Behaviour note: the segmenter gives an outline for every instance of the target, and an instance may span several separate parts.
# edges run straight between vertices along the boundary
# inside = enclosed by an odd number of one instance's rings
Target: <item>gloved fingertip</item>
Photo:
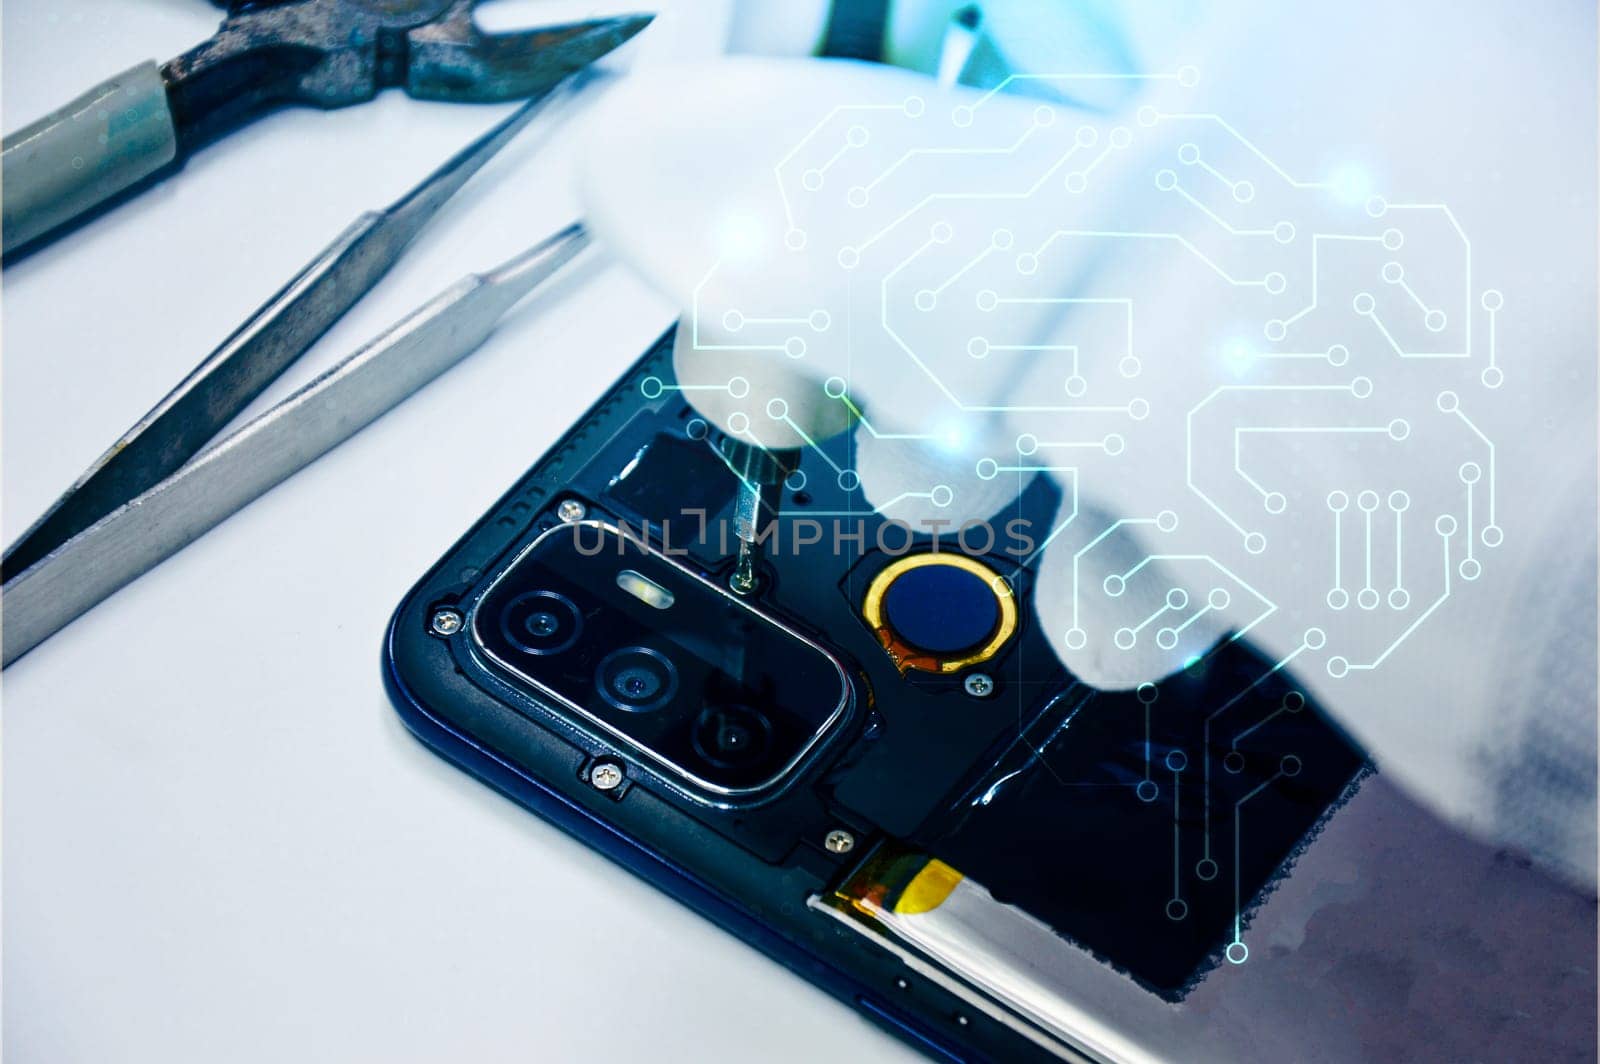
[[[1078,679],[1102,690],[1129,690],[1165,679],[1212,649],[1229,629],[1227,609],[1216,608],[1206,597],[1211,589],[1193,587],[1148,550],[1126,524],[1114,522],[1092,509],[1081,509],[1052,541],[1039,561],[1034,595],[1035,610],[1048,640],[1065,667]]]
[[[990,520],[1012,502],[1031,479],[1020,480],[1015,476],[982,476],[974,459],[964,449],[944,448],[937,443],[884,438],[884,428],[862,424],[855,433],[853,469],[869,502],[886,518],[908,524],[919,531],[955,534],[966,522]]]

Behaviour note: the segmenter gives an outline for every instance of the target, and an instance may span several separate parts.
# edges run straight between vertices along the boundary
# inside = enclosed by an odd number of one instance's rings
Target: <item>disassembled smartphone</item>
[[[717,435],[673,387],[670,331],[409,593],[393,618],[386,653],[390,689],[408,725],[433,748],[926,1050],[961,1059],[1097,1059],[1169,1052],[1186,1037],[1174,1017],[1198,983],[1244,962],[1253,910],[1363,773],[1364,757],[1274,665],[1241,640],[1226,641],[1163,683],[1124,693],[1098,693],[1063,670],[1036,627],[1027,555],[989,537],[923,536],[876,515],[847,477],[849,434],[819,443],[783,481],[781,515],[748,595],[729,589],[739,547],[732,529],[742,483]],[[1041,477],[1015,503],[1016,528],[1050,529],[1062,499]],[[1211,729],[1220,706],[1246,727]],[[1113,990],[1086,998],[1091,975]]]

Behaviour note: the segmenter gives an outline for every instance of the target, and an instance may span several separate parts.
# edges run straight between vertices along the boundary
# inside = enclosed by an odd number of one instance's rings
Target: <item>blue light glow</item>
[[[1334,196],[1339,202],[1349,205],[1358,205],[1364,203],[1373,191],[1373,181],[1369,172],[1359,164],[1345,163],[1336,169],[1328,182]]]

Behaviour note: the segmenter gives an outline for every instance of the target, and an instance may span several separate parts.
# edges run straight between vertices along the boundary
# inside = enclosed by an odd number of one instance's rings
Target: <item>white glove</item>
[[[1558,17],[1496,25],[1493,15],[1438,3],[1404,9],[1367,0],[1332,11],[1252,6],[1247,22],[1214,15],[1203,26],[1161,5],[1134,5],[1141,24],[1124,32],[1086,23],[1084,34],[1142,47],[1112,79],[1036,78],[1105,113],[1010,94],[942,89],[925,77],[884,67],[806,60],[742,59],[633,77],[595,112],[584,153],[584,190],[593,228],[685,310],[676,368],[698,409],[723,429],[772,447],[799,445],[852,426],[844,394],[863,411],[854,475],[884,514],[910,523],[994,518],[1035,474],[1056,477],[1065,501],[1044,542],[1034,606],[1060,659],[1086,682],[1121,689],[1164,677],[1229,633],[1242,633],[1280,661],[1394,776],[1443,815],[1592,886],[1595,854],[1595,464],[1593,99],[1583,91],[1586,55]]]

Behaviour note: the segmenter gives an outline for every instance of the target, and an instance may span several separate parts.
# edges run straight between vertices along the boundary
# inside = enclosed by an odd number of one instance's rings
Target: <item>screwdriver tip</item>
[[[736,566],[729,579],[729,587],[739,595],[748,595],[756,589],[757,581],[754,565],[754,547],[749,540],[740,538]]]

